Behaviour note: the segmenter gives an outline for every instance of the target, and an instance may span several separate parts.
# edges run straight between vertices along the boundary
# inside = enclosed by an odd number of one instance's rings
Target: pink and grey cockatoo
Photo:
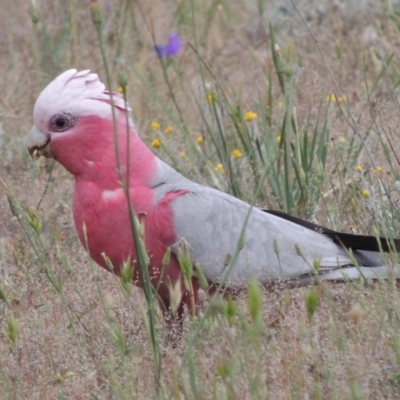
[[[127,198],[121,185],[117,167],[114,137],[112,103],[115,111],[115,126],[118,137],[122,179],[128,181],[131,203],[136,214],[144,216],[145,228],[144,242],[150,259],[149,272],[164,312],[170,308],[170,288],[180,284],[182,296],[177,312],[181,319],[185,303],[189,308],[198,300],[199,283],[195,275],[191,281],[193,293],[189,292],[184,282],[177,254],[183,241],[192,261],[199,264],[209,284],[218,284],[230,260],[231,268],[223,283],[226,288],[235,290],[245,286],[252,277],[265,284],[284,279],[300,285],[314,280],[316,273],[321,280],[334,280],[353,279],[362,276],[372,278],[387,277],[387,269],[379,256],[377,239],[339,233],[278,212],[261,210],[223,192],[190,181],[154,155],[138,136],[126,105],[120,93],[113,93],[111,102],[109,93],[97,75],[87,70],[79,72],[72,69],[63,73],[46,87],[37,99],[34,109],[34,124],[30,133],[30,154],[37,156],[42,155],[56,159],[75,177],[75,191],[73,197],[73,216],[79,239],[96,263],[109,270],[104,255],[111,261],[117,274],[129,256],[135,265],[136,258],[134,242],[129,216]],[[171,249],[169,264],[162,266],[167,249]],[[136,267],[134,281],[140,286]],[[383,249],[388,251],[388,243],[382,240]],[[245,225],[244,234],[238,251],[242,229]]]

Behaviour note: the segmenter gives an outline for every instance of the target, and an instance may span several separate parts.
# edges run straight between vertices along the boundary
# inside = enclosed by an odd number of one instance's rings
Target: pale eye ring
[[[59,132],[63,132],[71,128],[76,124],[77,118],[72,115],[68,113],[62,113],[54,115],[50,120],[49,125],[49,130],[52,131]]]

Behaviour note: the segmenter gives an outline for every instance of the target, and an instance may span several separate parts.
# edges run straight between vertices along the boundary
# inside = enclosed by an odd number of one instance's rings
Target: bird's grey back
[[[223,192],[195,183],[185,178],[160,160],[159,171],[153,182],[156,192],[156,202],[170,192],[184,190],[186,193],[173,199],[171,203],[174,214],[174,223],[177,240],[172,249],[177,254],[183,241],[187,244],[192,260],[199,263],[207,279],[213,282],[218,282],[228,264],[237,255],[236,261],[233,265],[225,284],[234,288],[243,286],[252,275],[264,283],[283,278],[295,278],[314,272],[316,267],[322,272],[333,269],[354,264],[356,258],[358,262],[371,263],[378,262],[379,256],[370,258],[367,254],[357,254],[351,255],[344,249],[322,234],[265,212]],[[244,247],[238,252],[240,235],[245,225]]]

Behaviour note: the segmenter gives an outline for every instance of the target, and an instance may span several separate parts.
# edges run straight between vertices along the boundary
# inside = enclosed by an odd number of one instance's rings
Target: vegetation
[[[184,320],[184,335],[177,348],[163,344],[168,331],[160,312],[153,307],[154,294],[131,286],[129,267],[120,279],[94,265],[77,240],[71,215],[72,179],[60,165],[43,159],[33,163],[27,151],[26,138],[32,122],[33,105],[40,91],[58,74],[71,67],[96,71],[112,90],[120,90],[130,103],[139,134],[156,154],[190,179],[223,190],[260,207],[279,209],[339,231],[400,237],[399,202],[399,100],[400,71],[397,58],[400,29],[400,4],[395,1],[298,1],[224,0],[152,1],[78,2],[3,0],[0,18],[3,34],[0,39],[0,277],[0,391],[2,398],[51,398],[272,399],[369,399],[400,398],[400,299],[396,282],[349,282],[267,292],[254,281],[237,299],[216,297],[206,300],[202,314]],[[178,54],[157,53],[154,46],[166,43],[172,32],[178,32],[184,47]],[[396,253],[387,258],[388,269],[399,260]]]

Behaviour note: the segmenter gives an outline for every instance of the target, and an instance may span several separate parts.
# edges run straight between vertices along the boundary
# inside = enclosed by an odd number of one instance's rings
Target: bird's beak
[[[42,155],[46,157],[53,158],[52,151],[51,153],[50,143],[51,139],[50,134],[46,134],[39,130],[37,128],[34,124],[30,131],[28,145],[28,150],[32,158],[38,158]]]

